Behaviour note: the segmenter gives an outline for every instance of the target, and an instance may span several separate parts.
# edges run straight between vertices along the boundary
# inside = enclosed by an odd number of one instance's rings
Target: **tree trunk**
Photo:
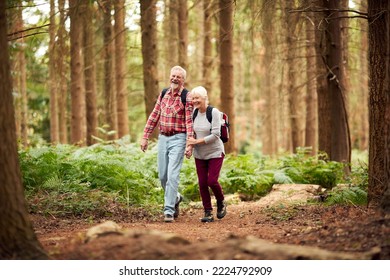
[[[368,21],[359,21],[359,26],[362,31],[361,34],[361,51],[359,55],[361,68],[360,66],[358,75],[361,77],[361,86],[358,87],[359,96],[361,96],[360,100],[362,111],[360,110],[358,124],[359,122],[358,131],[359,131],[358,135],[359,143],[358,148],[361,150],[368,150],[369,148],[368,140],[369,136],[369,125],[368,120],[369,112],[368,114],[369,108],[368,102],[369,98],[369,91],[368,87],[369,83],[368,76],[367,72],[368,72]],[[367,6],[366,2],[361,1],[361,5],[360,10],[367,12]]]
[[[286,32],[288,76],[288,90],[287,88],[288,96],[289,115],[291,134],[291,139],[292,151],[295,152],[297,148],[303,146],[302,130],[300,122],[302,118],[301,114],[302,110],[300,103],[302,96],[300,89],[297,85],[298,78],[299,60],[297,59],[298,55],[298,43],[297,39],[299,36],[297,35],[299,14],[293,11],[295,7],[293,1],[286,1],[285,20],[285,32]]]
[[[115,86],[114,79],[114,46],[112,32],[113,27],[111,22],[112,20],[111,14],[112,6],[112,0],[105,0],[103,6],[104,6],[103,25],[104,47],[104,83],[105,105],[105,109],[106,123],[110,132],[108,136],[108,139],[112,140],[117,138],[117,133],[118,129],[117,122],[117,102],[114,87]]]
[[[128,113],[128,99],[126,79],[126,37],[125,18],[125,0],[119,0],[115,2],[115,67],[117,99],[117,108],[118,130],[118,137],[121,138],[129,134]]]
[[[306,56],[307,62],[306,66],[307,78],[306,108],[306,112],[305,139],[304,147],[311,147],[311,154],[314,155],[317,153],[317,109],[317,93],[316,74],[315,39],[315,26],[312,20],[308,20],[307,19],[305,23],[306,29]],[[308,17],[310,19],[314,19],[314,12],[309,12]]]
[[[7,37],[6,1],[0,1],[0,77],[2,77],[0,85],[0,97],[2,101],[0,103],[0,140],[2,144],[0,146],[0,243],[0,259],[48,259],[47,255],[42,248],[35,234],[31,223],[28,218],[28,212],[24,196],[17,149],[15,128],[15,124],[10,67]]]
[[[219,0],[220,16],[220,31],[219,35],[220,55],[220,88],[221,94],[220,98],[221,110],[229,116],[229,120],[232,124],[230,127],[230,139],[225,145],[226,153],[236,153],[235,136],[235,121],[234,102],[234,98],[233,53],[233,13],[235,0]]]
[[[141,10],[141,22],[142,44],[143,69],[144,85],[144,97],[146,110],[146,119],[152,111],[159,93],[157,50],[157,36],[156,13],[156,0],[140,0]],[[156,129],[150,138],[157,138],[157,131]],[[175,54],[175,49],[173,49],[173,54]]]
[[[179,1],[178,20],[178,27],[179,43],[178,47],[179,53],[179,65],[183,67],[184,69],[188,70],[188,57],[187,53],[188,43],[188,17],[187,0],[178,0]],[[188,79],[186,79],[187,87],[188,85]]]
[[[207,89],[209,98],[213,95],[212,92],[212,78],[211,74],[213,69],[212,64],[213,61],[212,54],[212,8],[213,0],[204,0],[203,3],[204,20],[203,33],[204,33],[203,40],[203,80],[203,86]]]
[[[325,13],[316,12],[314,13],[315,33],[316,66],[316,73],[318,108],[317,106],[318,120],[318,149],[320,153],[325,153],[327,158],[329,157],[331,149],[330,136],[331,127],[330,122],[330,107],[327,86],[325,61],[326,49],[325,32],[324,21]],[[315,0],[313,3],[314,6],[324,10],[323,0]]]
[[[272,85],[274,84],[272,71],[270,70],[274,62],[275,52],[274,48],[276,44],[274,36],[268,36],[276,31],[272,22],[273,22],[276,10],[275,8],[276,2],[272,1],[263,4],[262,23],[263,29],[262,27],[263,34],[262,38],[264,46],[264,56],[262,66],[264,70],[263,75],[264,77],[261,83],[263,88],[262,99],[261,99],[264,104],[255,106],[255,110],[261,111],[263,121],[261,125],[262,134],[262,153],[265,155],[275,155],[277,151],[277,116],[275,113],[275,106],[277,103],[277,96]],[[258,94],[252,90],[255,96]]]
[[[390,112],[390,54],[389,50],[390,40],[388,34],[390,34],[390,20],[389,16],[390,8],[390,2],[386,0],[368,0],[368,7],[369,29],[369,57],[370,71],[369,116],[370,134],[369,145],[369,202],[376,206],[381,200],[382,208],[390,213]]]
[[[55,0],[50,0],[50,20],[49,35],[50,39],[49,44],[49,75],[50,97],[50,135],[51,143],[55,144],[59,142],[59,130],[58,107],[58,99],[57,101],[58,86],[56,70],[56,52],[55,48],[56,40],[56,29],[55,6]]]
[[[178,18],[179,4],[178,0],[169,0],[169,19],[168,17],[169,25],[169,32],[166,38],[166,42],[168,47],[168,51],[167,55],[168,59],[167,62],[169,68],[166,70],[169,71],[174,65],[178,64],[179,58],[179,53],[177,50],[179,37],[178,32],[178,24],[179,20]],[[152,1],[154,2],[153,6],[155,7],[156,1]],[[153,13],[153,10],[148,12]],[[149,6],[147,2],[145,5]],[[148,17],[152,17],[149,14]],[[170,74],[168,71],[168,76]],[[153,28],[157,28],[156,26]],[[153,36],[155,35],[149,34]],[[148,27],[151,28],[153,27]]]
[[[94,51],[95,47],[94,36],[93,11],[93,2],[86,1],[81,3],[84,11],[83,24],[83,39],[84,61],[85,90],[86,100],[86,117],[87,131],[86,140],[88,146],[97,142],[92,136],[97,136],[98,121],[97,104],[96,79],[95,53]]]
[[[349,46],[348,42],[350,41],[349,30],[349,23],[350,19],[348,17],[348,12],[346,12],[349,7],[349,0],[340,0],[339,6],[342,11],[339,15],[341,18],[340,22],[341,30],[340,36],[341,36],[342,61],[341,67],[342,75],[342,81],[341,79],[342,84],[341,88],[342,88],[344,93],[346,104],[349,104],[349,96],[350,88],[349,61],[348,61],[351,55],[349,52]],[[348,107],[347,110],[348,112]]]
[[[57,73],[59,81],[59,98],[58,102],[59,120],[59,138],[61,143],[68,143],[68,130],[67,103],[69,95],[68,90],[68,81],[67,79],[69,70],[66,60],[61,58],[68,56],[69,51],[66,42],[67,34],[65,27],[65,21],[67,16],[65,10],[65,0],[58,0],[58,6],[60,17],[59,22],[57,50],[58,52],[56,56],[57,66]]]
[[[71,143],[78,145],[85,145],[86,143],[85,109],[85,96],[83,84],[81,47],[82,45],[82,17],[85,15],[82,15],[78,0],[69,0],[70,26],[70,33],[71,59],[71,82],[70,86],[71,90],[71,109],[72,113],[71,130]]]
[[[341,26],[340,13],[337,11],[340,10],[340,2],[336,0],[324,0],[324,5],[327,10],[326,13],[326,31],[325,36],[327,44],[326,47],[327,52],[326,59],[326,66],[328,70],[327,81],[329,96],[331,123],[330,139],[331,149],[329,154],[330,160],[332,160],[349,164],[351,160],[351,153],[349,127],[347,113],[345,92],[343,87],[343,59],[342,40],[340,30]]]
[[[22,32],[17,40],[17,46],[18,46],[13,64],[14,78],[14,87],[17,94],[15,98],[16,112],[16,130],[17,136],[23,147],[28,147],[28,122],[27,118],[28,112],[28,104],[26,74],[26,65],[25,48],[25,44],[24,33]],[[12,22],[13,32],[19,32],[24,29],[23,22],[22,7],[16,7],[15,10],[15,16],[16,20]]]

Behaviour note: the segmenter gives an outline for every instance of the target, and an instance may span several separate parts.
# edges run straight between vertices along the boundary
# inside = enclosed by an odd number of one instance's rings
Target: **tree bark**
[[[58,52],[56,56],[58,77],[59,81],[59,97],[58,102],[59,124],[59,138],[61,143],[68,143],[68,119],[67,115],[68,108],[67,103],[69,95],[68,88],[68,79],[67,79],[69,70],[67,61],[61,58],[68,56],[69,51],[66,44],[67,32],[65,28],[66,13],[65,10],[65,0],[58,0],[58,7],[60,16],[59,23],[57,49]]]
[[[204,23],[203,30],[204,35],[203,38],[203,83],[205,88],[207,89],[209,98],[213,95],[212,92],[212,78],[211,74],[213,69],[212,47],[212,10],[213,0],[204,0],[203,3],[203,25]]]
[[[105,111],[106,123],[108,126],[109,135],[107,135],[110,140],[116,139],[118,130],[117,121],[117,101],[115,91],[114,68],[114,54],[113,31],[111,12],[112,8],[112,0],[105,0],[103,4],[104,9],[103,22],[104,50],[104,83],[105,105]]]
[[[294,2],[290,1],[286,1],[286,8],[284,16],[285,18],[285,26],[287,49],[288,80],[288,101],[289,115],[291,134],[291,141],[292,151],[295,152],[297,148],[303,146],[302,130],[300,121],[302,118],[302,110],[301,106],[302,94],[299,87],[297,86],[299,65],[300,63],[298,59],[298,35],[299,13],[293,12],[294,8]]]
[[[262,66],[264,70],[263,75],[264,77],[261,83],[263,88],[262,99],[264,104],[256,106],[254,109],[261,112],[263,121],[261,127],[262,153],[265,155],[275,155],[277,151],[277,116],[274,111],[277,103],[277,96],[272,86],[273,84],[273,74],[270,70],[274,62],[276,41],[274,37],[269,35],[275,33],[275,29],[273,22],[276,10],[274,1],[270,1],[263,4],[262,23],[262,38],[264,46],[264,57],[262,60]],[[257,94],[254,90],[254,99]]]
[[[86,117],[87,131],[86,140],[88,146],[97,142],[92,136],[97,136],[98,121],[97,104],[96,76],[95,54],[94,50],[95,46],[94,38],[93,9],[93,2],[86,1],[82,3],[84,13],[83,22],[83,39],[84,61],[84,67],[86,104]]]
[[[71,127],[71,143],[78,145],[85,145],[86,143],[85,105],[85,94],[83,85],[82,60],[82,19],[83,15],[82,15],[78,0],[69,0],[70,18],[70,33],[71,59],[71,82],[70,86],[71,92],[71,110],[72,114]]]
[[[19,39],[17,39],[17,48],[15,58],[12,62],[12,67],[15,74],[13,79],[15,91],[17,92],[17,96],[15,97],[16,113],[16,129],[17,137],[22,144],[23,148],[28,146],[28,122],[27,118],[28,112],[27,81],[26,68],[25,45],[24,32],[22,32]],[[24,29],[23,22],[22,8],[18,6],[15,10],[15,19],[12,23],[13,32],[19,32]]]
[[[58,107],[58,87],[56,67],[56,52],[55,48],[56,38],[56,29],[55,6],[55,0],[50,0],[50,20],[49,35],[50,39],[49,44],[49,75],[50,97],[50,135],[51,143],[55,144],[59,142],[59,130]]]
[[[0,146],[0,243],[0,259],[48,259],[47,255],[44,251],[35,234],[31,223],[28,218],[28,212],[24,196],[17,149],[15,127],[14,110],[12,92],[12,84],[8,49],[7,34],[6,5],[6,1],[0,1],[0,77],[2,77],[0,85],[0,96],[2,101],[0,103],[0,140],[2,144]]]
[[[166,42],[167,42],[168,48],[168,53],[167,55],[168,59],[167,61],[168,65],[167,72],[168,70],[168,75],[169,77],[169,72],[171,68],[177,64],[178,64],[179,58],[179,52],[177,51],[178,47],[179,36],[178,25],[179,21],[178,17],[179,7],[179,0],[168,0],[169,2],[169,31]]]
[[[368,73],[368,25],[368,21],[359,21],[359,26],[362,32],[360,32],[361,36],[361,51],[359,55],[361,68],[359,70],[358,76],[361,77],[361,83],[358,89],[359,94],[360,98],[360,102],[362,110],[359,113],[359,117],[360,117],[358,121],[359,125],[357,129],[359,132],[357,136],[359,142],[358,148],[361,150],[369,150],[369,145],[368,141],[369,137],[369,119],[368,121],[369,113],[369,107],[368,103],[369,97],[369,91],[368,84],[369,86]],[[364,12],[367,12],[367,6],[366,2],[361,1],[361,7],[358,9]]]
[[[220,97],[221,111],[225,112],[229,116],[229,120],[232,125],[230,127],[230,136],[229,140],[225,145],[225,149],[226,153],[236,153],[237,151],[235,143],[235,126],[234,97],[233,52],[233,20],[234,0],[219,0],[220,16],[219,47],[220,45],[220,87],[221,93]]]
[[[330,107],[327,86],[326,73],[327,73],[325,65],[326,48],[324,19],[325,15],[324,13],[317,12],[314,13],[315,33],[316,66],[316,73],[318,108],[317,106],[318,120],[318,149],[321,154],[326,153],[325,157],[329,158],[331,148],[330,137],[331,126],[330,121]],[[317,9],[324,9],[323,0],[313,0],[313,6]]]
[[[341,26],[340,13],[340,2],[336,0],[324,0],[324,5],[327,10],[326,13],[326,31],[325,36],[327,44],[326,47],[326,66],[328,71],[327,78],[327,85],[329,94],[329,98],[331,122],[330,140],[331,148],[329,155],[330,160],[332,160],[349,164],[351,160],[351,152],[349,127],[346,104],[346,100],[343,78],[343,57],[342,40],[340,30]]]
[[[304,146],[307,147],[311,147],[311,154],[315,155],[317,152],[317,97],[316,68],[315,37],[314,12],[308,12],[308,19],[305,23],[306,31],[306,56],[307,62],[306,66],[307,78],[306,105],[305,143]]]
[[[146,118],[149,116],[153,109],[155,103],[160,91],[159,88],[158,78],[157,41],[156,7],[156,0],[140,0],[141,10],[141,22],[142,44],[143,69],[144,85],[144,94]],[[157,136],[157,130],[155,130],[151,137],[155,139]],[[172,49],[173,53],[175,53],[175,49]]]
[[[188,43],[188,17],[187,0],[178,0],[179,4],[178,17],[178,31],[179,39],[178,43],[179,43],[178,47],[179,53],[179,65],[183,67],[184,69],[188,70],[188,57],[187,53]],[[187,86],[188,88],[188,79],[186,79]]]
[[[390,9],[390,3],[386,0],[368,0],[368,7],[369,29],[369,53],[370,81],[369,104],[369,123],[370,127],[369,152],[369,203],[376,205],[380,202],[383,209],[390,214],[390,112],[390,53],[389,49],[390,41],[388,34],[390,34],[390,19],[389,15]]]
[[[118,130],[118,137],[121,138],[129,134],[128,113],[128,99],[126,77],[126,38],[125,17],[125,0],[119,0],[115,2],[115,67],[117,99],[117,108]]]

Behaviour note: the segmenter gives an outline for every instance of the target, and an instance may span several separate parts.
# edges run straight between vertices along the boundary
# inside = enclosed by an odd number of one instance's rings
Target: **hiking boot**
[[[203,223],[209,222],[213,222],[214,220],[213,215],[211,210],[206,210],[204,214],[204,216],[205,217],[201,218],[201,222],[205,222]]]
[[[180,194],[180,197],[178,201],[177,203],[176,201],[175,208],[174,218],[177,218],[179,215],[180,211],[179,206],[183,199],[183,198]]]
[[[225,201],[217,201],[217,218],[220,219],[224,218],[227,212],[226,208],[227,206]]]
[[[165,214],[164,217],[164,222],[173,222],[174,220],[174,216],[170,214]]]

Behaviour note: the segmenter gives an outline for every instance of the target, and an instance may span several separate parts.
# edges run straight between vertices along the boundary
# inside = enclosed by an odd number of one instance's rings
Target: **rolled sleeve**
[[[193,124],[192,116],[193,110],[193,105],[192,100],[191,93],[188,93],[187,96],[186,100],[185,113],[185,121],[187,137],[194,137]]]

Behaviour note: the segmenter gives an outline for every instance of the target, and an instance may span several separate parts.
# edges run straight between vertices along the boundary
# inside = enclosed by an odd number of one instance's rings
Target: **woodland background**
[[[130,142],[139,143],[145,121],[150,112],[161,89],[167,85],[171,67],[178,64],[188,70],[187,89],[203,84],[209,92],[210,103],[228,114],[231,124],[231,140],[225,145],[228,153],[242,153],[255,152],[273,156],[285,152],[296,152],[299,147],[311,149],[311,154],[323,153],[331,160],[350,164],[352,150],[368,151],[369,135],[369,109],[376,110],[374,103],[369,105],[368,13],[366,1],[273,1],[269,0],[237,1],[185,1],[181,0],[161,1],[53,1],[11,1],[8,9],[13,80],[17,135],[22,148],[47,143],[68,143],[82,146],[127,137]],[[378,12],[372,19],[384,13]]]
[[[341,178],[327,164],[343,164],[344,177],[351,173],[351,151],[365,152],[368,172],[368,200],[375,204],[380,203],[383,209],[390,209],[390,140],[389,52],[389,1],[320,1],[313,0],[291,1],[267,0],[242,1],[220,0],[187,1],[181,0],[151,1],[128,1],[120,0],[80,1],[76,0],[26,1],[9,0],[2,4],[6,14],[1,17],[7,28],[6,34],[9,52],[2,52],[2,61],[10,61],[14,113],[8,105],[8,69],[2,69],[3,82],[1,116],[4,141],[4,159],[14,160],[13,144],[17,140],[23,176],[33,169],[29,166],[23,170],[23,159],[31,159],[36,166],[54,166],[50,160],[55,160],[59,165],[58,170],[67,172],[76,165],[61,160],[72,160],[67,153],[80,159],[85,149],[99,144],[131,143],[134,147],[139,142],[145,122],[161,89],[168,85],[169,71],[173,65],[180,65],[187,69],[186,88],[204,85],[210,94],[210,103],[228,114],[231,124],[231,140],[225,145],[227,153],[237,160],[230,170],[237,171],[238,166],[249,170],[251,166],[264,167],[258,157],[254,162],[242,160],[245,154],[275,158],[284,153],[297,155],[292,161],[307,162],[309,166],[326,164],[327,172]],[[12,195],[9,186],[20,185],[19,163],[15,161],[0,168],[5,183],[0,190]],[[259,180],[250,176],[242,176],[245,185],[252,179],[255,186]],[[112,149],[105,146],[101,149],[111,155]],[[259,176],[258,169],[252,168],[253,176]],[[18,212],[24,207],[11,203]],[[308,155],[324,161],[312,162]],[[125,164],[120,159],[114,168]],[[35,178],[48,178],[41,174]],[[4,213],[13,212],[4,208]]]
[[[188,75],[186,86],[190,89],[198,85],[206,86],[213,105],[228,111],[233,125],[234,135],[233,150],[240,152],[259,150],[265,154],[275,154],[282,151],[294,151],[296,147],[312,147],[314,152],[318,150],[318,119],[325,116],[318,115],[317,92],[319,79],[326,82],[326,75],[319,76],[315,66],[325,58],[316,56],[316,33],[323,33],[329,22],[323,16],[324,8],[311,1],[224,1],[229,10],[228,23],[223,22],[219,1],[9,1],[15,6],[8,8],[11,51],[18,136],[24,146],[36,145],[40,143],[67,143],[89,145],[100,139],[116,139],[129,134],[131,142],[139,141],[147,115],[161,89],[168,84],[169,69],[178,63],[187,69]],[[365,151],[368,147],[368,23],[364,16],[367,11],[366,1],[336,1],[342,11],[337,31],[342,39],[338,48],[342,50],[343,86],[342,90],[348,115],[351,148]],[[221,77],[221,63],[233,73],[227,77]],[[222,55],[222,44],[228,44],[232,55]],[[320,52],[325,56],[325,37],[320,37]],[[230,37],[222,37],[220,26]],[[222,90],[225,84],[232,87],[228,90]]]

